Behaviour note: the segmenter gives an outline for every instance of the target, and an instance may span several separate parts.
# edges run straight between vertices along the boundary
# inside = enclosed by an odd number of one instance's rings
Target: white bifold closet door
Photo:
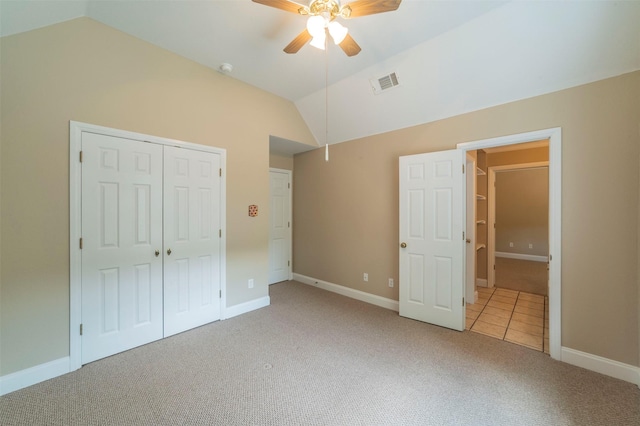
[[[83,364],[195,327],[220,319],[221,253],[221,178],[219,174],[221,159],[219,154],[138,141],[112,136],[83,132],[82,137],[82,308],[82,360]]]
[[[163,337],[163,314],[162,309],[163,287],[162,243],[162,190],[162,169],[163,147],[159,145],[85,132],[82,136],[82,291],[82,363],[86,363],[159,339]]]
[[[219,203],[221,189],[219,172],[220,168],[220,155],[212,153],[196,151],[167,146],[165,150],[164,163],[164,260],[164,337],[220,319],[220,227],[221,219]]]

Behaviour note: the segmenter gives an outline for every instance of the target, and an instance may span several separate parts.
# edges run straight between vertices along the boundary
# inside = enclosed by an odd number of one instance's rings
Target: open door
[[[399,315],[410,318],[461,331],[465,328],[464,292],[465,288],[465,237],[464,233],[465,213],[464,175],[465,153],[461,149],[400,157],[399,164],[400,237],[399,262],[400,267]]]

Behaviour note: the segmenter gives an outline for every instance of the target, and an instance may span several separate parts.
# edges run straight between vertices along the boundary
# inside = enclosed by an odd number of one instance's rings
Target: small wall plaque
[[[258,214],[258,206],[256,205],[250,205],[249,208],[249,217],[256,217]]]

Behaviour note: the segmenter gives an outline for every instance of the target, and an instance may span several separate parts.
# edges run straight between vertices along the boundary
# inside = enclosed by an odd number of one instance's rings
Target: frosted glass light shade
[[[348,33],[348,29],[339,23],[339,22],[333,21],[328,25],[329,32],[333,40],[336,45],[340,44],[344,39]]]
[[[318,16],[311,16],[307,21],[307,31],[315,38],[325,33],[325,29],[326,25],[325,20],[322,16],[316,15]]]
[[[310,45],[319,49],[324,50],[325,50],[325,48],[326,34],[324,30],[323,31],[313,37],[310,43]]]

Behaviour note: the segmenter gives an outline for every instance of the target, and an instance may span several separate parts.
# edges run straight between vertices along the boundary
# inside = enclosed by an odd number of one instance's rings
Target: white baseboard
[[[499,252],[495,252],[495,257],[499,257],[506,258],[524,260],[548,263],[548,257],[546,256],[534,255],[517,253]]]
[[[482,287],[487,288],[488,286],[488,281],[487,279],[483,279],[477,278],[476,281],[476,286],[478,287]]]
[[[15,391],[62,375],[70,372],[70,357],[65,357],[42,364],[0,377],[0,396],[10,393]]]
[[[561,347],[561,361],[609,376],[635,384],[640,388],[640,367],[634,366],[576,350],[565,347]]]
[[[399,310],[399,303],[398,301],[375,295],[336,284],[316,279],[295,273],[293,275],[293,280],[345,296],[368,303],[388,309],[398,312]]]
[[[261,298],[242,303],[225,308],[225,315],[224,319],[227,319],[265,307],[270,305],[270,296],[266,296]]]
[[[473,302],[474,304],[478,302],[479,296],[479,294],[477,290],[475,291],[474,292],[474,302]]]

